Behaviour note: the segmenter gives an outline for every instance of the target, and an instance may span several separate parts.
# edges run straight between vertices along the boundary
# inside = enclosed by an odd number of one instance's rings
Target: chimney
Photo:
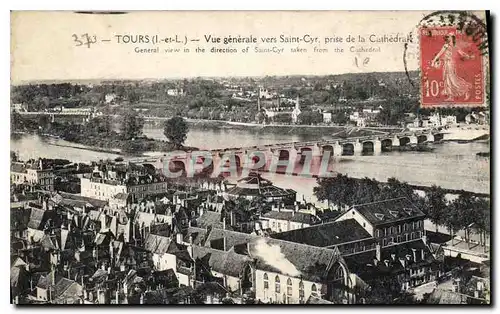
[[[113,241],[110,241],[109,246],[110,261],[111,260],[115,259],[114,258],[114,252]]]
[[[42,158],[39,158],[39,169],[42,170],[43,170],[43,162]]]
[[[222,220],[222,225],[224,231],[226,228],[226,219],[224,216]]]
[[[176,235],[176,243],[178,244],[182,244],[183,242],[183,236],[181,232],[178,232]]]
[[[226,251],[227,249],[227,245],[226,238],[224,235],[223,240],[223,251]]]
[[[377,243],[376,246],[376,259],[379,261],[381,261],[381,247],[379,243]]]
[[[235,214],[232,210],[230,213],[230,222],[231,226],[232,226],[236,225],[236,221]]]
[[[391,258],[393,262],[394,261],[396,260],[396,254],[391,254]]]
[[[416,249],[412,248],[413,256],[413,261],[416,262],[417,260],[417,258]]]
[[[51,284],[54,285],[55,285],[55,268],[53,265],[52,268],[50,275],[51,277]]]

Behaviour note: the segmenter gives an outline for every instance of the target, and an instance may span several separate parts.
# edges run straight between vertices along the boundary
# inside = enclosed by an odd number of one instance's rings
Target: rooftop
[[[426,216],[421,210],[416,207],[405,197],[398,198],[362,204],[352,206],[373,225],[380,225],[394,222],[405,219],[414,218],[422,218]]]
[[[271,211],[261,216],[264,218],[289,221],[311,225],[320,223],[322,221],[318,217],[309,213],[298,212],[292,211]]]
[[[371,238],[371,236],[354,218],[340,221],[322,224],[309,227],[280,233],[272,234],[271,237],[288,241],[305,244],[318,247],[326,247],[359,240]]]

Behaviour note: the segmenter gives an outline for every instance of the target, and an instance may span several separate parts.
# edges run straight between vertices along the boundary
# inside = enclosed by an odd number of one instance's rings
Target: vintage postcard
[[[15,305],[38,304],[144,304],[332,305],[355,304],[482,304],[491,304],[490,257],[490,61],[489,11],[159,11],[111,12],[15,11],[11,12],[10,193],[10,300]]]

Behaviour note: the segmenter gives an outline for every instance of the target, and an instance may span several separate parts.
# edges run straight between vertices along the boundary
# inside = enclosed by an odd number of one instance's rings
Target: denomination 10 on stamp
[[[478,47],[470,36],[454,27],[423,27],[419,30],[420,44],[421,96],[421,103],[423,107],[453,106],[480,106],[485,104],[485,88],[483,62],[483,57]]]

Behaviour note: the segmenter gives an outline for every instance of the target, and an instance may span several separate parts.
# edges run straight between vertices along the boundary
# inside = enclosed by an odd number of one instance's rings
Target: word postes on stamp
[[[471,36],[455,27],[422,27],[419,31],[420,39],[421,103],[423,107],[448,106],[482,106],[485,101],[485,89],[483,61],[483,55]]]

